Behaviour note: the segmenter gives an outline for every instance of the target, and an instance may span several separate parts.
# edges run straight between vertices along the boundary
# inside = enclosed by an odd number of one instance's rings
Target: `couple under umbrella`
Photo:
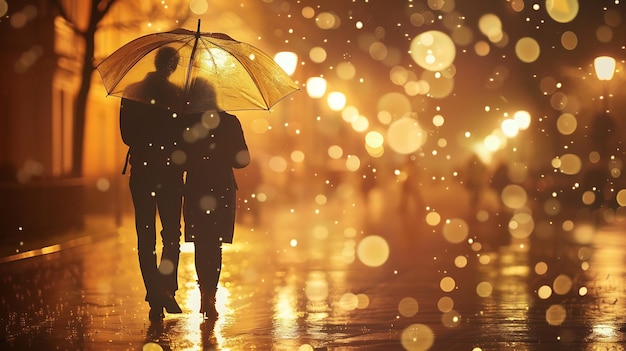
[[[273,60],[254,47],[234,40],[224,34],[200,33],[200,22],[196,33],[182,29],[143,36],[123,46],[97,66],[108,94],[122,97],[120,109],[120,128],[123,141],[129,146],[127,161],[131,165],[129,182],[135,213],[139,262],[146,291],[146,300],[150,306],[149,319],[155,321],[164,318],[164,310],[170,313],[183,313],[175,298],[180,248],[181,226],[181,210],[185,221],[184,240],[194,242],[196,271],[201,295],[200,311],[206,319],[216,319],[215,297],[222,264],[222,243],[233,243],[237,187],[233,169],[247,166],[250,159],[242,127],[237,117],[224,111],[228,109],[268,109],[279,100],[299,89]],[[158,212],[162,227],[161,235],[163,246],[160,261],[156,254],[156,216]]]

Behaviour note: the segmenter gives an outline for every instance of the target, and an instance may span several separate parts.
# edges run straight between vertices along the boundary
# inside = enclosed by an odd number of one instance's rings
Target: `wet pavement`
[[[624,350],[626,317],[626,222],[618,219],[598,228],[583,224],[572,224],[572,230],[555,231],[548,239],[517,239],[497,244],[496,237],[504,235],[500,226],[487,222],[470,226],[470,239],[455,243],[444,240],[446,229],[416,220],[398,220],[422,216],[398,216],[380,224],[363,225],[372,216],[338,200],[321,208],[283,207],[273,209],[260,224],[245,218],[237,227],[235,244],[226,247],[218,297],[219,318],[215,323],[203,321],[199,313],[199,296],[193,264],[193,247],[183,244],[177,298],[185,313],[167,316],[161,323],[150,323],[135,248],[136,241],[131,217],[125,217],[118,227],[109,218],[89,217],[85,235],[66,238],[63,244],[35,252],[5,255],[0,266],[2,281],[0,306],[2,333],[0,339],[0,350],[300,350],[483,350]]]

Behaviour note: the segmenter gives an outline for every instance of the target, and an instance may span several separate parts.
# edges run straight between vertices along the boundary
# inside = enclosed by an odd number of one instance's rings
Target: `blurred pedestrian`
[[[200,311],[205,319],[217,318],[218,313],[215,307],[215,300],[222,264],[222,243],[233,243],[236,207],[236,196],[237,186],[233,169],[246,167],[250,162],[250,158],[242,127],[237,117],[222,111],[215,105],[212,110],[184,116],[186,127],[185,135],[186,169],[184,200],[185,240],[194,242],[195,252],[195,264],[201,296],[201,304]],[[203,89],[203,96],[216,96],[209,83],[196,80],[193,89]]]
[[[476,154],[473,154],[466,166],[464,179],[463,177],[464,184],[469,193],[470,198],[469,203],[470,209],[476,212],[479,208],[485,188],[486,175],[487,169],[485,165]]]
[[[122,139],[129,147],[127,161],[131,166],[129,183],[135,214],[139,263],[146,291],[145,299],[150,305],[149,320],[159,320],[164,317],[163,308],[169,313],[183,313],[174,297],[178,284],[177,277],[180,249],[182,196],[183,180],[182,168],[172,162],[171,156],[176,147],[177,139],[182,134],[176,132],[178,124],[176,113],[170,110],[134,100],[158,102],[158,106],[173,106],[180,97],[180,90],[168,80],[170,76],[176,69],[179,59],[178,54],[174,48],[165,47],[157,52],[154,63],[156,70],[147,74],[144,80],[128,86],[125,92],[131,99],[122,99],[120,109],[120,128]],[[162,227],[161,238],[163,244],[161,258],[157,263],[156,236],[156,216],[157,210]],[[123,174],[127,170],[125,164]]]

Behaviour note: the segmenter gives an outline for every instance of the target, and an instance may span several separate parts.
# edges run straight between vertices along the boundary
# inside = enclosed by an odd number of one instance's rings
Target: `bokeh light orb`
[[[553,283],[553,290],[556,294],[561,295],[565,295],[570,292],[571,289],[573,285],[573,281],[572,280],[568,275],[564,274],[559,274],[555,279]]]
[[[519,209],[525,206],[527,202],[527,195],[526,190],[522,187],[518,185],[514,184],[508,184],[503,190],[501,194],[501,199],[506,206],[512,209]]]
[[[467,223],[463,219],[455,218],[450,220],[445,223],[442,229],[442,233],[444,237],[448,242],[453,243],[461,243],[468,237],[469,229]]]
[[[577,16],[579,9],[579,0],[546,0],[546,10],[551,18],[555,21],[561,23],[566,23],[570,22]]]
[[[306,87],[306,91],[310,98],[320,98],[324,96],[326,92],[327,87],[327,83],[325,79],[320,77],[312,77],[307,80]]]
[[[440,312],[445,313],[452,311],[454,307],[454,301],[451,297],[447,296],[442,296],[437,302],[437,308]]]
[[[407,327],[402,331],[401,338],[401,343],[405,350],[410,351],[422,351],[429,350],[433,346],[435,339],[435,335],[431,328],[424,324],[412,324]]]
[[[208,9],[209,6],[206,0],[191,0],[189,3],[189,8],[192,13],[196,15],[201,15],[206,13]]]
[[[144,344],[142,348],[142,351],[163,351],[163,348],[158,344],[153,342],[149,342],[145,344]]]
[[[411,56],[416,63],[421,67],[430,71],[440,71],[445,69],[453,63],[456,55],[456,48],[452,39],[446,34],[440,31],[432,30],[420,34],[413,39],[410,44]]]
[[[476,291],[477,295],[481,297],[490,297],[493,291],[493,287],[491,283],[484,281],[477,284]]]
[[[557,305],[552,305],[546,310],[546,314],[545,318],[549,325],[556,326],[561,325],[565,320],[567,315],[567,311],[562,305],[556,304]]]
[[[447,276],[449,277],[445,277],[440,280],[440,289],[444,292],[450,292],[454,290],[456,286],[456,282],[454,278]]]
[[[399,313],[403,316],[407,317],[411,317],[417,314],[419,307],[418,302],[413,298],[408,297],[404,298],[399,302],[398,307]]]
[[[538,42],[533,38],[529,37],[526,37],[519,39],[515,46],[515,52],[519,60],[526,63],[531,63],[537,60],[540,54],[540,46]]]
[[[357,295],[356,295],[352,293],[346,293],[341,296],[339,303],[339,305],[344,311],[349,311],[353,310],[357,308],[359,303]]]
[[[380,236],[375,235],[371,235],[362,239],[357,246],[357,255],[360,261],[367,266],[376,267],[383,265],[389,259],[389,246],[386,240]]]
[[[575,116],[570,113],[563,113],[558,117],[557,122],[557,128],[559,132],[563,135],[570,135],[576,131],[577,127],[577,120]]]
[[[568,175],[572,175],[577,174],[581,171],[582,167],[582,161],[578,155],[574,154],[565,154],[560,157],[560,164],[559,168],[561,172]]]
[[[341,92],[336,91],[329,93],[329,94],[327,98],[327,102],[330,109],[334,111],[341,111],[346,105],[347,99],[345,94]]]
[[[416,152],[426,141],[426,133],[419,124],[416,119],[408,117],[403,117],[391,123],[387,131],[386,141],[394,151],[400,154],[410,154]]]
[[[383,112],[383,111],[390,115],[390,117],[402,117],[412,112],[411,103],[409,99],[406,95],[400,93],[394,92],[384,94],[378,101],[377,106],[378,111]]]
[[[426,214],[426,223],[431,226],[437,226],[441,221],[441,217],[439,213],[434,211]]]

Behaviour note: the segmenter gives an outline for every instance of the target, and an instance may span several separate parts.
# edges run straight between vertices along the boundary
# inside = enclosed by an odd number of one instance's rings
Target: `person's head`
[[[157,71],[167,76],[176,70],[179,60],[179,55],[176,49],[169,47],[164,47],[159,49],[155,57],[155,66]]]

